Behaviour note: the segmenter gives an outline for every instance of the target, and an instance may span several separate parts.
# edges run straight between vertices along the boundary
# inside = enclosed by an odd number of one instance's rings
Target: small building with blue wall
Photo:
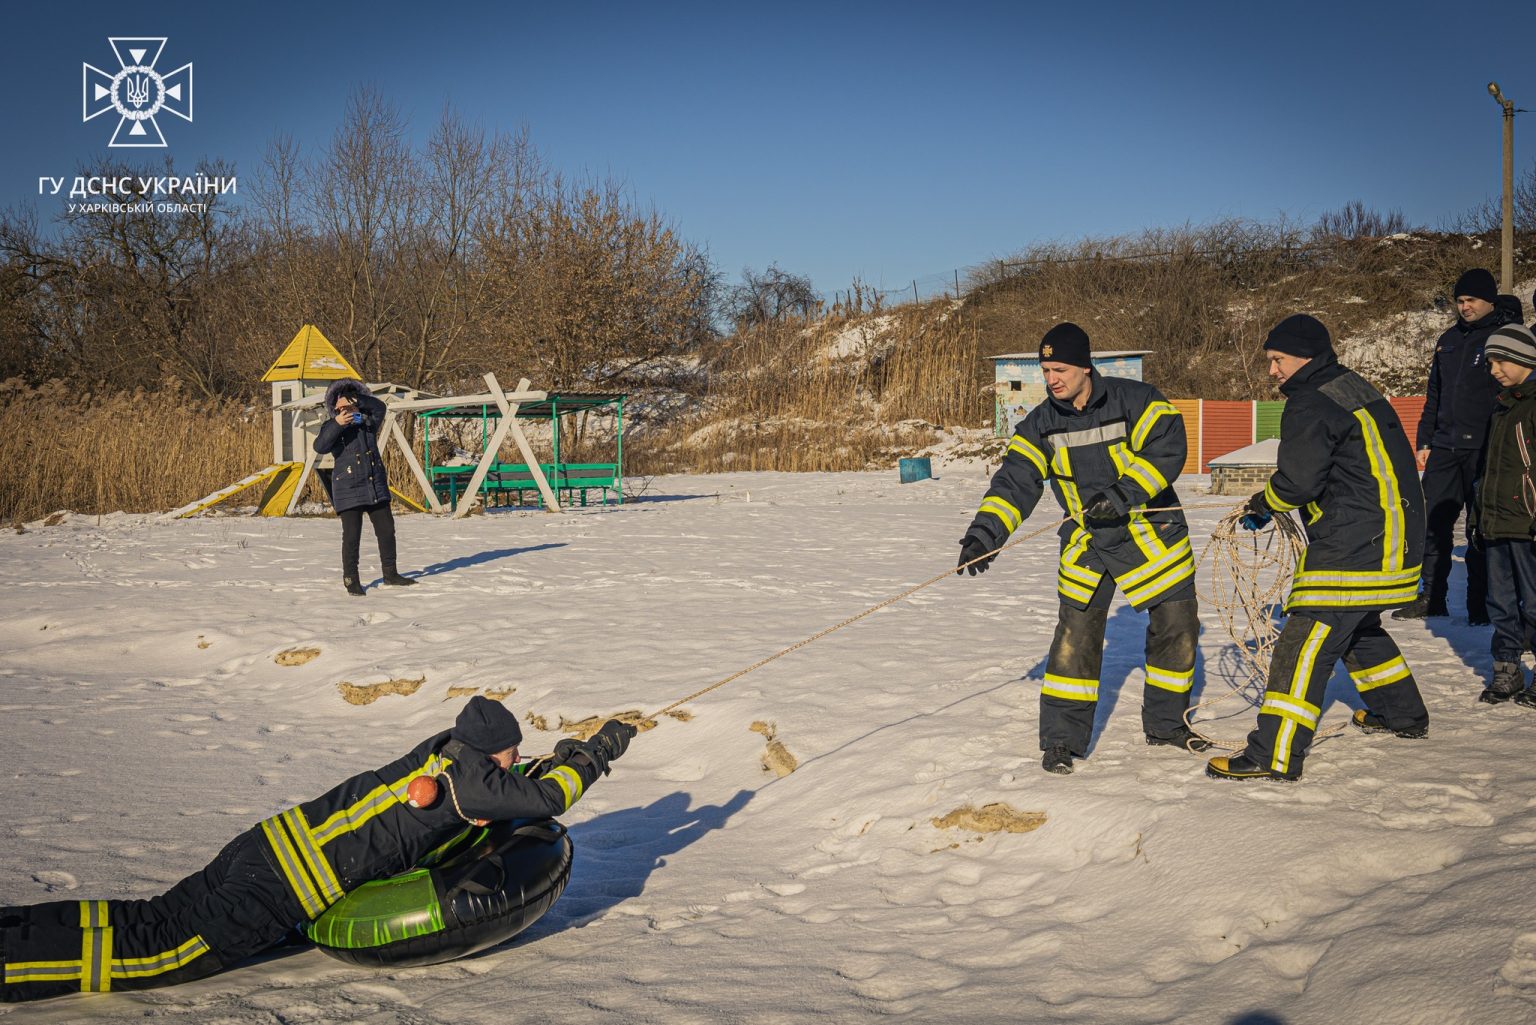
[[[1032,408],[1047,398],[1047,393],[1037,353],[1015,353],[990,357],[995,367],[995,434],[1001,438],[1011,435],[1017,424]],[[1153,350],[1110,350],[1092,353],[1092,362],[1101,375],[1143,380],[1142,370],[1143,358]]]

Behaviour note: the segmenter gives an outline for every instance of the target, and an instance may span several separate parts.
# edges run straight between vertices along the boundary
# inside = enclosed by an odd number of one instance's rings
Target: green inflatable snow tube
[[[569,879],[573,848],[565,827],[554,820],[506,822],[471,830],[434,856],[430,865],[358,887],[305,927],[309,938],[325,953],[350,963],[372,966],[409,966],[439,963],[472,954],[513,937],[538,920],[559,897]]]

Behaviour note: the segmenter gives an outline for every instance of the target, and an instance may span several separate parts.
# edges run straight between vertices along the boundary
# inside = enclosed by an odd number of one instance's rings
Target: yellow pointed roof
[[[264,382],[298,380],[334,380],[346,378],[360,378],[359,374],[335,348],[317,327],[306,324],[299,331],[261,379]]]

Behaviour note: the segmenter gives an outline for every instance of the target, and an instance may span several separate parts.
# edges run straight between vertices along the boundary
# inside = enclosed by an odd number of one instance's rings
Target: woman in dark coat
[[[355,378],[334,381],[327,389],[325,400],[330,417],[321,428],[313,446],[317,454],[331,454],[335,461],[330,484],[331,501],[343,525],[342,560],[344,584],[349,595],[364,596],[358,572],[359,547],[364,513],[370,520],[379,545],[383,584],[409,586],[416,582],[397,573],[395,528],[390,506],[390,493],[385,467],[376,441],[387,409]]]

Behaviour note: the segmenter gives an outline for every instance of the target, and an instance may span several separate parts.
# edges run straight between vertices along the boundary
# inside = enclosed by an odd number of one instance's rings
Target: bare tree
[[[759,273],[748,267],[743,270],[741,283],[730,290],[726,308],[727,314],[738,327],[778,323],[792,316],[810,316],[820,308],[823,301],[809,277],[784,271],[774,263]]]
[[[1326,241],[1380,238],[1408,231],[1406,220],[1401,211],[1393,210],[1384,214],[1357,200],[1347,202],[1341,209],[1326,211],[1319,217],[1313,230],[1314,237]]]

